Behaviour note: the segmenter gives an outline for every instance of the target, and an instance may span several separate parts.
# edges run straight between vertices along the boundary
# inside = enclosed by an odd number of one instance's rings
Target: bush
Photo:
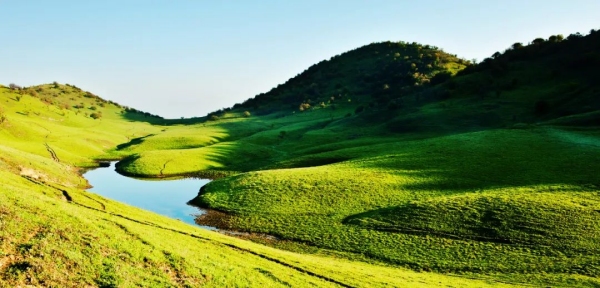
[[[244,117],[250,117],[251,115],[252,114],[248,111],[244,111],[243,114]]]
[[[91,113],[90,116],[91,118],[96,119],[100,119],[102,117],[102,113],[100,112],[94,112],[96,113]]]
[[[220,119],[218,116],[213,114],[214,115],[211,115],[209,116],[209,120],[214,121],[216,121]]]

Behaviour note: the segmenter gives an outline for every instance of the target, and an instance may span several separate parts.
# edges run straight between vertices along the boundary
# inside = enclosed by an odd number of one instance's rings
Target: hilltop
[[[526,284],[592,287],[599,285],[600,177],[600,112],[599,81],[600,32],[535,39],[528,45],[517,43],[479,63],[468,62],[433,46],[400,42],[373,43],[317,63],[275,89],[228,108],[194,119],[170,120],[122,106],[70,85],[50,84],[31,87],[0,87],[1,118],[0,129],[2,204],[0,270],[5,285],[67,285],[85,283],[102,287],[151,285],[329,286],[522,286]],[[196,228],[83,191],[87,184],[76,168],[93,166],[101,159],[121,159],[116,168],[121,174],[146,177],[197,176],[219,178],[203,187],[193,203],[221,211],[217,218],[199,218],[228,229],[250,232],[249,239],[255,243]],[[278,241],[256,235],[275,235]],[[73,274],[59,274],[67,269]]]
[[[399,95],[407,95],[418,90],[422,86],[433,81],[434,83],[463,69],[470,63],[433,46],[401,42],[374,43],[337,55],[313,65],[303,72],[269,91],[249,99],[240,104],[235,104],[233,108],[250,108],[265,113],[276,111],[296,110],[300,107],[308,109],[311,105],[315,106],[334,105],[340,102],[351,100],[358,104],[364,104],[368,106],[389,106],[391,101]]]

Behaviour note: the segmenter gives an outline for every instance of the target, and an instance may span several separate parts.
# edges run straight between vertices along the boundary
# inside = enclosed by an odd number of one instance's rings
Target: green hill
[[[434,47],[415,43],[395,42],[371,43],[370,44],[339,55],[334,56],[330,59],[319,62],[285,83],[274,88],[270,91],[247,100],[241,104],[237,104],[232,108],[250,108],[265,113],[297,109],[303,104],[310,106],[332,105],[349,100],[359,104],[373,105],[387,105],[391,100],[399,95],[407,95],[433,80],[434,82],[446,75],[452,75],[464,68],[471,63]]]
[[[431,46],[391,42],[370,44],[315,65],[271,91],[202,118],[169,120],[105,101],[76,87],[52,84],[20,89],[0,88],[1,117],[0,130],[2,200],[0,268],[2,285],[68,286],[78,283],[100,286],[313,286],[539,286],[594,287],[600,285],[599,241],[600,221],[600,122],[599,79],[600,32],[593,31],[588,35],[553,36],[524,45],[517,44],[475,65]],[[93,159],[122,159],[116,167],[122,174],[146,177],[199,176],[219,178],[202,188],[194,203],[224,212],[216,217],[197,220],[250,233],[248,241],[206,231],[82,191],[86,184],[75,168],[94,165]],[[277,241],[255,235],[277,235]],[[72,274],[59,274],[68,269]]]

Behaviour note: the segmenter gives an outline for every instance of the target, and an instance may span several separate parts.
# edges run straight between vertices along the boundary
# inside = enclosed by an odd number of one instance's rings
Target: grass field
[[[138,138],[153,134],[158,136],[153,145],[165,147],[160,138],[173,133],[180,141],[169,141],[175,148],[198,149],[224,137],[224,132],[216,127],[199,126],[191,129],[171,126],[152,126],[146,122],[121,119],[119,107],[104,107],[102,119],[93,119],[80,113],[46,104],[35,97],[23,96],[17,101],[17,94],[0,87],[0,100],[5,119],[0,130],[0,192],[0,286],[19,286],[28,285],[54,287],[77,286],[120,287],[170,287],[199,286],[214,287],[233,286],[304,287],[355,286],[359,287],[408,286],[458,287],[511,286],[491,279],[474,279],[431,273],[422,273],[380,264],[371,264],[328,255],[309,255],[283,251],[205,230],[101,197],[83,190],[88,184],[78,173],[77,166],[95,166],[93,159],[124,157]],[[194,129],[213,129],[210,136],[191,137],[198,132]],[[74,96],[68,93],[64,97]]]
[[[137,175],[156,176],[163,162],[168,163],[162,173],[183,174],[199,169],[249,172],[213,181],[206,186],[196,203],[229,213],[232,217],[220,224],[227,228],[274,235],[287,241],[266,244],[309,254],[315,247],[341,252],[341,257],[386,263],[419,271],[490,277],[497,280],[550,285],[594,285],[600,272],[597,259],[600,200],[598,196],[600,144],[600,134],[596,128],[572,128],[556,126],[520,126],[516,129],[498,129],[449,133],[425,133],[387,134],[376,128],[342,129],[351,119],[343,117],[343,112],[332,120],[326,110],[307,113],[276,117],[233,118],[194,126],[198,133],[185,141],[202,143],[197,147],[175,148],[159,146],[167,138],[187,134],[175,132],[189,127],[169,128],[168,132],[146,138],[126,149],[139,152],[131,164],[124,161],[124,171]]]

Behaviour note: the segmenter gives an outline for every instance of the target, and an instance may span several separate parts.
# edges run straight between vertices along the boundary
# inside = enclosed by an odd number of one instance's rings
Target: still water
[[[92,169],[86,172],[84,176],[93,187],[87,190],[108,198],[173,218],[192,224],[196,225],[194,221],[196,215],[200,215],[205,213],[202,209],[185,204],[190,200],[197,196],[199,188],[211,181],[206,179],[189,179],[161,180],[145,180],[127,177],[119,174],[115,171],[114,162],[109,167]],[[209,229],[215,228],[204,226],[200,226]]]

